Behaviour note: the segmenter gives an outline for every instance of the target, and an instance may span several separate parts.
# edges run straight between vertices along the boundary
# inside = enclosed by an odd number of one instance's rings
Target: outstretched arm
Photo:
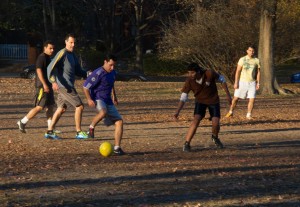
[[[180,101],[179,101],[177,109],[174,115],[174,118],[177,120],[180,113],[180,112],[185,104],[185,103],[188,99],[188,94],[186,93],[182,93],[180,99]]]
[[[227,100],[230,106],[232,101],[231,97],[230,92],[229,92],[225,77],[223,75],[219,74],[218,81],[219,82],[221,83],[222,87],[224,90],[226,94]]]
[[[227,99],[229,106],[231,106],[232,100],[230,93],[228,89],[228,87],[225,81],[223,84],[222,82],[222,87],[224,90],[226,94]]]

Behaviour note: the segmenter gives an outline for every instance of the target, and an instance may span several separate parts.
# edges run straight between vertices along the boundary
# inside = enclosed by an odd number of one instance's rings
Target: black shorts
[[[220,118],[220,105],[219,103],[215,104],[209,104],[211,105],[203,104],[196,102],[195,104],[194,115],[197,114],[198,114],[203,118],[204,118],[206,113],[206,109],[208,108],[209,112],[211,117],[216,117]]]
[[[36,88],[36,92],[35,101],[34,105],[36,106],[40,106],[44,108],[55,104],[54,94],[52,88],[50,89],[49,93],[45,93],[43,88]]]

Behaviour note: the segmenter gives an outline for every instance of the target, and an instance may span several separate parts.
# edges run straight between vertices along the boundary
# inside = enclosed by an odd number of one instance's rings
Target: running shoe
[[[19,129],[22,133],[26,133],[26,132],[25,128],[26,124],[23,124],[21,121],[21,120],[17,122],[17,126],[18,124]]]
[[[75,137],[77,139],[84,139],[89,138],[88,134],[85,132],[84,131],[80,131],[79,133],[78,131]]]
[[[227,118],[234,116],[233,115],[233,113],[229,112],[224,116]]]
[[[59,134],[63,132],[60,130],[54,129],[53,132],[57,134]]]
[[[183,151],[186,152],[190,152],[191,150],[191,148],[190,144],[186,141],[183,146]]]
[[[221,142],[219,138],[213,135],[212,136],[212,140],[218,148],[222,149],[223,148],[223,144]]]
[[[252,120],[253,119],[251,115],[252,114],[247,114],[246,117],[248,120]]]
[[[94,138],[94,128],[89,128],[89,131],[87,133],[89,137],[90,138]]]
[[[114,149],[114,154],[117,155],[122,156],[120,155],[125,155],[125,153],[120,147],[116,149]]]
[[[60,137],[55,134],[57,133],[46,132],[44,136],[45,138],[50,139],[58,140],[61,139]]]

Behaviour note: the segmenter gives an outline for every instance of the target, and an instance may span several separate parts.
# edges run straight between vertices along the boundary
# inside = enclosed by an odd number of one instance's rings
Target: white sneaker
[[[251,115],[251,113],[247,113],[246,118],[250,120],[253,119]]]

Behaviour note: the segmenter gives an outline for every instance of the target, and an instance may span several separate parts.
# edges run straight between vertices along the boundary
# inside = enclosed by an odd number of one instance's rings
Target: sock
[[[53,134],[53,130],[47,130],[47,134]]]
[[[229,113],[232,114],[234,112],[230,110]]]
[[[22,120],[21,118],[21,122],[24,124],[25,124],[30,120],[25,116]]]
[[[88,127],[94,129],[94,126],[91,125]]]
[[[251,113],[248,112],[246,116],[247,117],[251,117]]]
[[[47,122],[49,128],[52,120],[50,119],[49,119],[48,118]]]
[[[116,150],[120,148],[120,146],[114,146],[114,150]]]

